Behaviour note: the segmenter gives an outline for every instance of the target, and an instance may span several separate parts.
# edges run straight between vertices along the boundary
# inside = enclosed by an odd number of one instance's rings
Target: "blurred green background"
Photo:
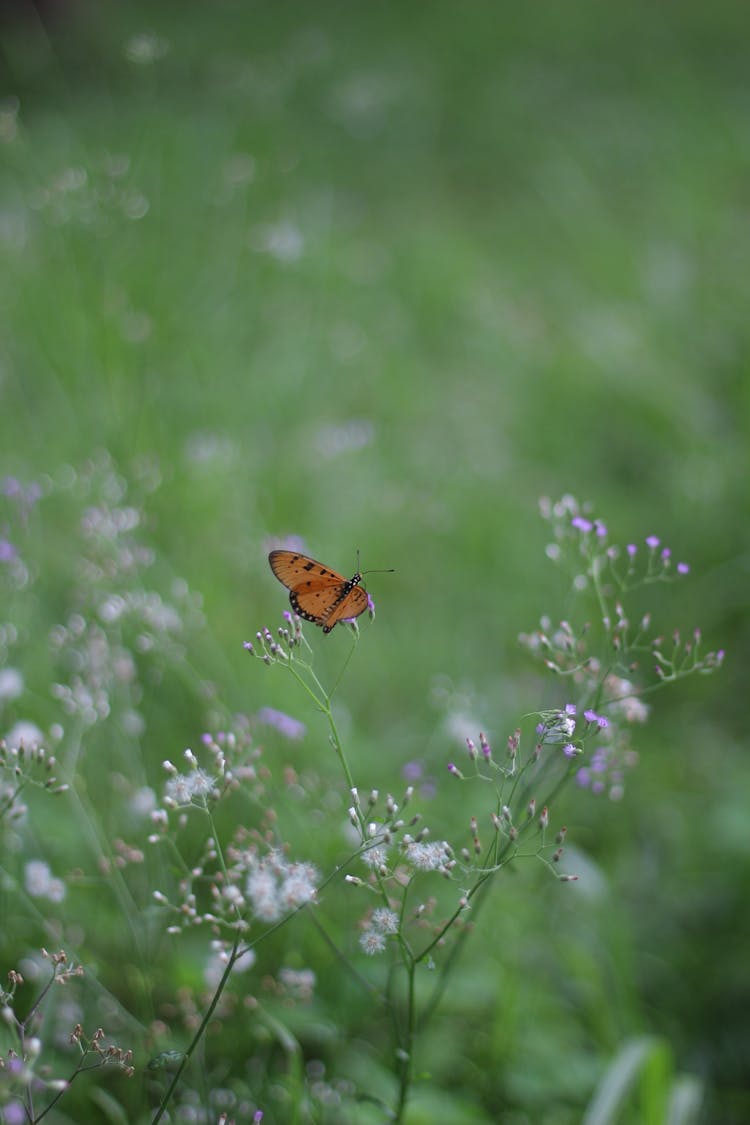
[[[456,1098],[453,1121],[578,1122],[600,1076],[631,1037],[651,1033],[667,1043],[669,1065],[705,1084],[703,1120],[731,1123],[750,1119],[749,848],[746,720],[750,410],[750,149],[749,8],[740,2],[617,5],[321,3],[49,3],[43,20],[24,4],[3,5],[0,92],[0,472],[34,480],[108,449],[123,473],[156,457],[163,483],[149,500],[151,536],[165,567],[203,594],[208,635],[189,661],[235,711],[283,706],[315,730],[306,749],[278,749],[298,766],[331,769],[322,732],[286,683],[244,659],[240,643],[287,604],[265,561],[273,538],[298,534],[312,554],[349,575],[357,565],[397,569],[368,581],[379,608],[342,690],[360,785],[396,790],[404,762],[418,759],[439,782],[436,811],[468,821],[445,791],[444,763],[457,753],[434,697],[441,692],[502,740],[525,712],[561,699],[517,647],[518,632],[571,611],[566,585],[546,559],[536,498],[568,492],[593,501],[621,543],[656,533],[692,566],[690,580],[651,599],[661,628],[701,626],[709,647],[729,650],[723,675],[665,692],[640,738],[641,764],[617,808],[571,792],[559,808],[589,875],[570,893],[524,868],[485,917],[472,960],[431,1034],[424,1087]],[[173,683],[142,742],[146,773],[196,739],[196,713]],[[40,650],[56,617],[72,529],[53,520],[41,529]],[[98,935],[97,971],[126,1007],[140,1004],[110,966],[116,918]],[[322,673],[339,668],[344,630],[314,639]],[[368,1012],[350,1000],[351,1035],[368,1038]],[[18,955],[18,942],[4,934],[3,973]],[[631,1104],[622,1121],[657,1120]],[[49,717],[40,692],[35,721]]]

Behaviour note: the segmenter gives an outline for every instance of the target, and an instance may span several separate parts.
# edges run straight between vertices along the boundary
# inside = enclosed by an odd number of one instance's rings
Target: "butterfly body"
[[[306,620],[321,626],[325,634],[329,633],[338,622],[352,619],[360,615],[368,608],[369,600],[366,591],[361,587],[362,575],[358,572],[348,579],[306,555],[288,550],[274,550],[269,555],[269,563],[275,576],[288,589],[291,606],[296,614]]]

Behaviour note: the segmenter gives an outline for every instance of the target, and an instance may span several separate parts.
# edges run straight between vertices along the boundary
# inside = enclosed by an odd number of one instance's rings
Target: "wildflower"
[[[651,535],[646,538],[645,542],[651,551],[655,551],[660,544],[659,538],[653,535]]]
[[[295,1000],[308,1001],[312,999],[316,983],[316,975],[313,970],[309,969],[296,970],[291,968],[281,968],[279,975],[279,980],[287,996]]]
[[[446,841],[420,842],[405,836],[404,841],[404,849],[407,859],[416,869],[428,871],[433,870],[443,871],[449,869],[453,864],[452,850]]]
[[[267,922],[276,921],[285,914],[314,900],[319,876],[316,868],[312,865],[303,863],[289,864],[279,852],[272,852],[263,858],[251,857],[251,869],[246,880],[246,892],[256,916]]]
[[[387,850],[385,846],[381,845],[370,847],[362,853],[361,858],[363,863],[368,867],[375,869],[380,869],[386,865],[387,861]]]
[[[24,682],[22,674],[14,668],[7,667],[0,670],[0,702],[7,701],[14,699],[21,695],[24,689]]]
[[[277,884],[272,872],[263,867],[261,867],[249,874],[246,884],[246,893],[257,917],[266,922],[274,922],[280,917],[282,912],[278,897],[278,891]]]
[[[613,715],[620,715],[628,722],[645,722],[649,714],[649,708],[643,701],[634,694],[635,689],[630,681],[610,674],[605,681],[605,685],[612,698],[609,705]]]
[[[179,807],[189,805],[197,798],[204,800],[215,791],[215,780],[203,768],[197,768],[186,774],[176,773],[168,779],[165,785],[165,804],[172,807]]]
[[[371,956],[383,952],[386,946],[386,940],[383,934],[372,928],[367,928],[361,933],[359,941],[361,947],[365,953]]]
[[[312,864],[298,863],[290,866],[280,889],[280,897],[284,906],[290,910],[314,901],[318,876],[317,870]]]
[[[372,913],[371,924],[372,928],[383,934],[397,934],[399,927],[399,917],[395,912],[387,908],[378,908]]]
[[[571,526],[584,533],[587,533],[594,529],[594,524],[589,520],[581,516],[575,516],[571,521]]]
[[[40,729],[32,722],[22,720],[17,722],[5,736],[5,741],[9,747],[18,747],[23,746],[27,748],[35,746],[41,746],[44,741],[44,737]]]
[[[597,725],[601,729],[607,728],[609,725],[609,721],[604,717],[600,716],[592,709],[587,709],[584,713],[584,717],[588,723]]]
[[[61,879],[53,877],[50,869],[46,862],[38,860],[26,862],[24,870],[24,879],[26,890],[32,897],[45,898],[52,902],[59,903],[66,897],[66,888],[64,883]]]
[[[256,715],[257,720],[261,723],[272,727],[285,737],[291,740],[299,740],[306,734],[306,728],[303,723],[280,711],[270,707],[263,707]]]

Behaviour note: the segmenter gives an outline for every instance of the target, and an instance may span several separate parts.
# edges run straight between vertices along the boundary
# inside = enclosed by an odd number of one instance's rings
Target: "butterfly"
[[[338,622],[358,617],[369,607],[368,593],[361,587],[362,575],[359,571],[349,580],[306,555],[290,550],[274,550],[268,556],[271,569],[279,581],[289,589],[291,606],[296,614],[304,619],[322,627],[324,633],[328,634]]]

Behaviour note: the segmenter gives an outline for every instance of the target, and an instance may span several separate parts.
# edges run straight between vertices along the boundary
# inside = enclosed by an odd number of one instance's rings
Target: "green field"
[[[63,1123],[168,1121],[351,1125],[739,1124],[750,1119],[750,1030],[747,688],[750,479],[750,152],[747,6],[737,3],[668,5],[379,3],[49,4],[43,18],[22,2],[0,6],[0,739],[0,985],[6,1017],[0,1027],[0,1120]],[[634,589],[625,606],[634,623],[648,611],[662,652],[702,631],[702,652],[727,650],[718,676],[691,675],[655,692],[653,644],[622,667],[653,709],[631,736],[638,757],[619,800],[556,779],[565,762],[506,779],[508,737],[522,728],[520,763],[534,755],[536,713],[584,702],[581,675],[555,675],[518,642],[544,617],[590,628],[591,651],[615,660],[596,591],[570,580],[586,568],[571,536],[572,571],[549,557],[550,526],[539,518],[539,497],[588,501],[621,549],[656,535],[689,574]],[[290,607],[266,560],[275,545],[303,550],[336,570],[395,568],[365,577],[378,617],[324,633],[305,623],[318,701],[282,667],[252,659],[242,646]],[[388,872],[386,889],[353,855],[408,784],[431,841],[450,841],[457,866],[407,877],[409,859]],[[242,908],[221,897],[236,864],[265,879],[315,864],[319,893],[285,920],[264,915],[246,883]],[[549,846],[564,823],[566,884],[535,859],[492,851],[507,799],[516,818],[537,798],[519,842],[529,841],[550,792]],[[234,773],[221,797],[170,808],[166,759],[182,772],[214,768],[225,753]],[[499,867],[411,978],[404,970],[407,912],[416,944],[476,885],[479,854]],[[409,900],[379,957],[363,950],[367,906]],[[76,1024],[133,1053],[55,1085],[103,1056],[69,1041]],[[473,781],[465,740],[486,732],[501,770],[491,782]],[[253,950],[218,992],[223,952],[233,948],[232,907]],[[20,741],[43,743],[62,793],[43,791],[43,762],[17,768]],[[52,990],[41,950],[61,951],[84,972]],[[194,1035],[216,995],[218,1003],[193,1050]],[[353,780],[363,810],[349,818]]]

